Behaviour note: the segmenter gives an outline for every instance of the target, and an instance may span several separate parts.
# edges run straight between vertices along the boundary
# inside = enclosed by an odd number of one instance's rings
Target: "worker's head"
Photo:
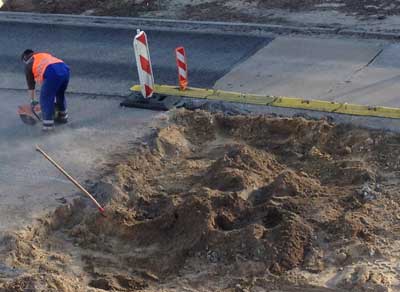
[[[21,60],[26,63],[30,58],[34,52],[32,49],[27,49],[22,53],[21,58]]]

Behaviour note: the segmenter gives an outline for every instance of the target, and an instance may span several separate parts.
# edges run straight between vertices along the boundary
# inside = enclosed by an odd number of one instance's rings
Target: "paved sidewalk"
[[[400,46],[386,41],[350,39],[332,39],[309,37],[278,37],[268,45],[244,62],[236,66],[226,75],[216,82],[215,88],[224,90],[265,95],[290,96],[314,99],[371,105],[378,105],[394,107],[400,106]]]

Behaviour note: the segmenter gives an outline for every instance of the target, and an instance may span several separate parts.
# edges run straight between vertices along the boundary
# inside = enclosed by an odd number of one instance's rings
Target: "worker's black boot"
[[[64,124],[68,123],[68,113],[66,112],[58,111],[57,113],[54,121],[59,124]]]

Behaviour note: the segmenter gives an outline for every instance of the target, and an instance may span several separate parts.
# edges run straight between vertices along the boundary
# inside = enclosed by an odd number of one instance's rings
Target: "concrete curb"
[[[324,26],[290,25],[263,24],[204,21],[175,20],[171,19],[141,18],[94,16],[51,14],[30,13],[18,12],[0,12],[0,23],[22,23],[41,24],[71,26],[101,27],[119,29],[136,29],[166,31],[186,31],[204,33],[229,34],[241,34],[261,36],[275,34],[324,34],[342,36],[354,36],[364,38],[368,38],[394,40],[400,39],[400,33],[366,31],[354,30],[341,26],[328,27]]]
[[[350,125],[362,128],[387,131],[400,133],[400,118],[395,118],[382,116],[371,116],[368,111],[371,111],[365,106],[361,106],[368,114],[362,115],[324,111],[319,110],[320,108],[314,109],[310,108],[282,107],[265,103],[265,100],[255,103],[245,102],[242,95],[239,94],[236,101],[232,93],[228,93],[228,98],[226,99],[218,95],[212,96],[212,92],[217,92],[214,90],[199,89],[198,91],[194,90],[189,94],[183,94],[180,92],[180,96],[191,96],[182,98],[182,106],[191,110],[201,109],[213,112],[223,112],[227,114],[260,115],[269,115],[281,117],[300,117],[308,119],[324,119],[337,124]],[[158,87],[169,93],[175,93],[180,91],[175,87],[171,86],[160,86]],[[400,116],[400,108],[387,109],[394,110]],[[131,90],[136,91],[139,87],[133,86]],[[261,98],[267,99],[268,97],[257,96]],[[311,107],[314,105],[311,103]]]
[[[246,94],[238,92],[231,92],[219,90],[198,88],[189,88],[184,91],[180,91],[178,87],[166,85],[155,85],[155,92],[162,95],[180,96],[182,97],[216,101],[230,102],[238,104],[247,104],[255,106],[265,106],[279,108],[283,108],[299,110],[314,111],[329,114],[342,114],[354,116],[375,117],[379,118],[400,119],[400,108],[382,107],[373,107],[364,105],[352,104],[318,100],[309,100],[295,97],[275,96],[266,96],[251,94]],[[140,92],[141,88],[140,85],[135,85],[130,89],[135,92]]]

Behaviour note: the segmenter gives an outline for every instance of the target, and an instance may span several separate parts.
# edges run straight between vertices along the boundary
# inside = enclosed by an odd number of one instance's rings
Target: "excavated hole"
[[[267,228],[271,229],[277,226],[283,221],[283,217],[281,213],[276,209],[270,209],[265,217],[262,219],[263,225]]]

